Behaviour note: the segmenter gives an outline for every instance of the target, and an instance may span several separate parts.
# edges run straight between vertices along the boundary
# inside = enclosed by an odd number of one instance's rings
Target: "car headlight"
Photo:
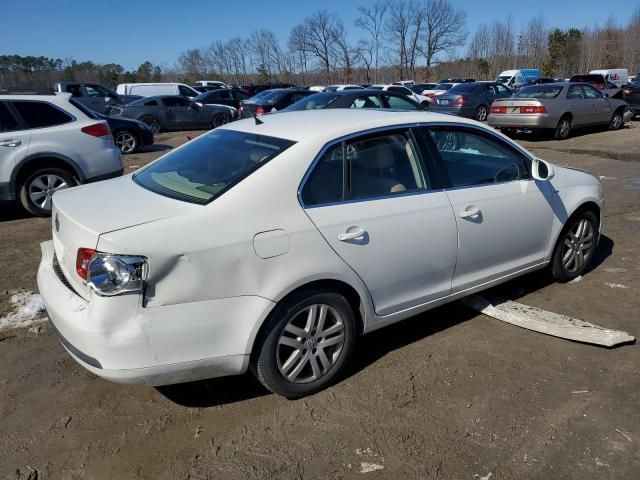
[[[88,279],[88,283],[100,296],[112,296],[129,292],[141,292],[145,283],[147,272],[147,263],[145,257],[135,256],[112,255],[110,254],[96,253],[91,259],[89,266]]]

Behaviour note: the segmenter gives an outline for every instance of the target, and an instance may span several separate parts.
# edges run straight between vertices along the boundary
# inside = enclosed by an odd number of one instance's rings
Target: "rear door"
[[[410,130],[394,130],[359,136],[327,147],[313,166],[301,189],[301,202],[307,214],[334,250],[363,280],[370,291],[377,314],[383,316],[435,300],[450,293],[457,248],[457,234],[455,221],[447,195],[427,173]]]
[[[591,102],[586,101],[584,95],[581,85],[570,85],[567,91],[567,101],[570,112],[571,111],[573,118],[573,126],[583,126],[594,122],[594,110]]]
[[[520,151],[496,135],[477,128],[452,125],[421,129],[422,136],[427,144],[436,151],[444,174],[448,177],[447,195],[451,202],[458,228],[458,256],[452,287],[452,293],[460,292],[544,262],[554,217],[553,205],[559,204],[549,182],[535,182],[530,175],[530,160]]]
[[[12,173],[15,167],[26,155],[29,145],[31,136],[18,119],[9,105],[7,101],[0,101],[0,199],[9,200],[8,192],[9,182]]]

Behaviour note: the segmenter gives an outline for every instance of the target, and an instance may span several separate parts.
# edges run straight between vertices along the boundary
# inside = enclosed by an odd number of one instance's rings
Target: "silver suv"
[[[54,192],[80,184],[116,177],[123,173],[123,164],[119,149],[115,145],[107,122],[90,118],[69,102],[67,94],[53,94],[4,93],[0,90],[0,202],[18,202],[33,215],[46,216],[51,213],[51,198]]]

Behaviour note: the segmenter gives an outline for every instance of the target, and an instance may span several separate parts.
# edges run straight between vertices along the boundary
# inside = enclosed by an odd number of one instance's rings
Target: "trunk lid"
[[[79,248],[96,249],[100,235],[111,232],[170,217],[203,207],[165,197],[147,190],[135,183],[130,175],[115,179],[77,187],[56,193],[53,200],[52,217],[52,233],[56,259],[64,275],[74,289],[79,295],[88,300],[89,288],[76,272],[76,257]],[[131,253],[129,252],[108,252],[112,253]]]
[[[539,99],[525,98],[511,98],[495,99],[491,106],[491,114],[521,114],[520,107],[537,107],[544,106],[544,101]],[[494,107],[504,107],[505,111],[498,112],[494,111]]]

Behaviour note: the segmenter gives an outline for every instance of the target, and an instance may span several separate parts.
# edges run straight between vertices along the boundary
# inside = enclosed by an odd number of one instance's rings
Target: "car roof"
[[[262,123],[258,124],[251,118],[230,123],[218,128],[264,135],[298,141],[314,139],[327,142],[333,139],[366,130],[401,125],[430,122],[463,123],[478,125],[474,121],[459,117],[422,111],[395,111],[387,109],[320,109],[321,110],[286,111],[261,117]]]

